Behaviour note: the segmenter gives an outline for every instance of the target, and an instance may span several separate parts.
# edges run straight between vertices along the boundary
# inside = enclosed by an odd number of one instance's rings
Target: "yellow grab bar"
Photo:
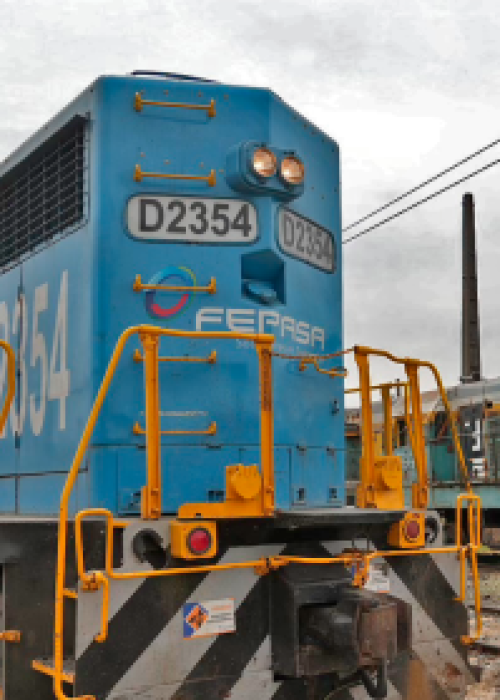
[[[4,404],[0,416],[0,434],[3,433],[8,417],[11,406],[15,395],[16,375],[16,360],[15,353],[11,346],[4,340],[0,340],[0,347],[5,351],[7,360],[7,392]]]
[[[406,384],[404,390],[405,416],[405,420],[409,442],[412,450],[413,454],[415,454],[415,443],[412,423],[410,405],[409,386],[410,385]]]
[[[137,292],[148,291],[182,292],[194,292],[198,293],[205,292],[211,294],[216,294],[216,278],[211,278],[209,284],[205,286],[175,286],[161,285],[143,284],[142,279],[140,274],[137,274],[133,284],[133,290]]]
[[[299,367],[299,371],[304,371],[309,364],[314,366],[318,373],[327,375],[331,377],[340,377],[345,378],[348,374],[346,369],[341,367],[339,368],[326,369],[322,369],[319,365],[318,360],[312,357],[308,359],[307,355],[303,360],[300,361]]]
[[[471,568],[474,585],[474,593],[476,616],[476,629],[474,635],[463,637],[462,642],[469,644],[479,639],[482,633],[481,601],[477,555],[478,550],[481,544],[481,521],[482,515],[481,500],[479,496],[470,491],[457,497],[456,518],[456,544],[460,551],[460,594],[457,600],[464,602],[466,595],[466,578],[465,555],[462,545],[462,513],[464,504],[467,503],[467,509],[469,536],[470,543],[468,548],[470,555]]]
[[[210,355],[204,358],[190,357],[158,357],[158,362],[177,362],[198,363],[215,364],[217,360],[217,354],[215,350],[210,353]],[[139,349],[135,349],[133,356],[133,360],[138,363],[144,361],[144,357]]]
[[[165,108],[175,108],[202,111],[206,111],[208,116],[212,118],[216,116],[216,102],[212,98],[209,104],[200,105],[188,103],[179,103],[159,101],[145,100],[140,92],[136,92],[134,100],[134,109],[138,112],[142,112],[144,105],[153,106],[157,106]]]
[[[463,503],[468,502],[468,512],[469,534],[473,546],[479,547],[481,543],[481,498],[477,495],[470,492],[465,494],[460,494],[457,498],[456,531],[456,543],[461,546],[462,536],[462,515]]]
[[[194,181],[199,181],[206,182],[211,187],[216,186],[216,172],[213,168],[207,176],[203,175],[168,174],[166,173],[146,172],[142,170],[141,166],[137,164],[134,171],[134,182],[142,182],[144,178],[167,179]]]
[[[379,385],[370,385],[370,391],[378,390],[382,390],[387,387],[387,388],[402,387],[406,387],[409,383],[397,380],[397,381],[378,384]],[[345,394],[358,393],[361,391],[360,387],[355,387],[353,388],[345,389],[344,392]]]
[[[216,422],[212,422],[209,427],[205,430],[188,430],[166,431],[159,431],[159,435],[215,435],[217,431],[217,427]],[[146,435],[146,430],[142,428],[138,422],[136,422],[133,427],[133,433],[136,435]]]

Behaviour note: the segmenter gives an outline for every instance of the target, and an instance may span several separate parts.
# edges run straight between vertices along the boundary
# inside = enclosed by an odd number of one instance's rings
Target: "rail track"
[[[470,650],[469,659],[472,669],[476,672],[479,682],[469,688],[467,700],[492,700],[500,698],[500,554],[482,554],[479,559],[479,566],[481,581],[483,621],[484,625],[482,638],[473,644]],[[472,614],[472,605],[470,606]]]

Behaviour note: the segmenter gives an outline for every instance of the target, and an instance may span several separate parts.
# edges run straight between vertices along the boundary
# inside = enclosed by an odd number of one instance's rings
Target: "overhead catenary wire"
[[[440,189],[397,212],[351,236],[342,240],[343,245],[353,241],[408,212],[448,191],[468,180],[500,163],[500,159],[496,159],[476,170]]]
[[[494,147],[500,143],[500,138],[489,143],[436,174],[393,199],[357,220],[342,229],[343,233],[353,228],[385,210],[432,183],[473,159]]]

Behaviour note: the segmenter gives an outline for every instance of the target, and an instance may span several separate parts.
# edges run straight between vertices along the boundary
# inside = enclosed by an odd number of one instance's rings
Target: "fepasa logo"
[[[285,340],[289,340],[302,345],[325,350],[325,331],[323,327],[314,326],[274,310],[264,309],[209,307],[202,307],[196,312],[195,325],[197,331],[214,330],[214,326],[237,333],[269,333]],[[145,291],[145,301],[147,313],[154,319],[170,320],[178,317],[188,309],[196,292],[188,291],[150,290]],[[169,266],[152,276],[147,284],[153,286],[180,287],[197,287],[197,280],[193,271],[184,266]]]
[[[195,291],[169,292],[169,291],[162,293],[162,290],[148,290],[145,294],[145,303],[148,314],[155,319],[171,319],[184,313],[189,307],[192,302]],[[169,266],[156,274],[148,281],[147,285],[158,286],[189,287],[196,287],[196,277],[192,270],[188,268],[179,266]]]
[[[233,309],[217,307],[205,307],[198,310],[196,314],[196,331],[215,329],[214,326],[221,326],[230,331],[241,333],[270,333],[278,337],[291,340],[299,344],[306,345],[313,347],[317,346],[323,350],[325,346],[325,332],[324,328],[313,326],[307,323],[299,321],[288,315],[282,315],[277,311],[265,309]]]

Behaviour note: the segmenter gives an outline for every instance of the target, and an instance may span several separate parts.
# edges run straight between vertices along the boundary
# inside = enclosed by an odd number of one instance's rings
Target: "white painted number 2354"
[[[45,338],[39,327],[39,318],[48,310],[49,284],[45,283],[35,288],[32,303],[31,327],[29,323],[28,299],[22,293],[15,303],[11,326],[9,322],[9,311],[6,302],[0,302],[0,335],[17,350],[17,378],[16,397],[10,410],[10,423],[13,435],[22,435],[25,423],[29,397],[29,415],[32,432],[37,437],[43,429],[47,404],[47,400],[59,400],[59,430],[66,430],[66,401],[70,391],[70,372],[67,367],[67,341],[68,295],[68,272],[64,271],[61,278],[50,358]],[[35,392],[28,393],[27,366],[28,361],[31,368],[39,367],[39,385]],[[0,388],[4,396],[7,376],[7,361],[4,355],[0,368]],[[31,340],[29,358],[26,353],[28,334]]]

